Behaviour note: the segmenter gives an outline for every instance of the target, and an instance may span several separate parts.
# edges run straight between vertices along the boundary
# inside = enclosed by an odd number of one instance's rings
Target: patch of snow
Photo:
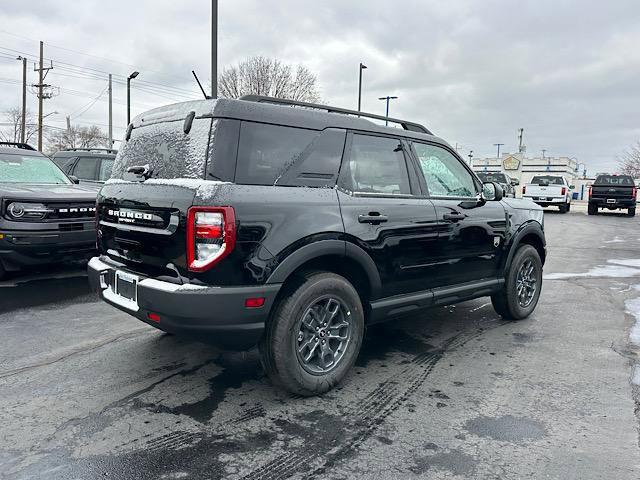
[[[634,368],[633,374],[632,377],[631,382],[633,385],[640,386],[640,364],[636,364]]]
[[[614,239],[603,242],[608,244],[613,243],[624,243],[625,241],[626,240],[619,238],[621,237],[615,236]]]
[[[625,309],[627,313],[634,316],[636,322],[631,329],[629,336],[629,340],[633,345],[640,346],[640,298],[636,298],[625,301]],[[634,287],[637,291],[640,290],[640,285],[635,285]],[[636,375],[638,369],[636,366]]]
[[[226,184],[227,182],[189,178],[175,178],[171,179],[159,178],[153,178],[145,181],[144,183],[145,185],[150,184],[167,185],[180,186],[192,189],[198,189],[204,187],[208,187],[216,185]]]
[[[573,278],[627,278],[640,276],[640,259],[614,259],[607,262],[612,265],[601,265],[591,268],[589,271],[580,273],[555,273],[545,274],[543,278],[546,280],[561,280]]]

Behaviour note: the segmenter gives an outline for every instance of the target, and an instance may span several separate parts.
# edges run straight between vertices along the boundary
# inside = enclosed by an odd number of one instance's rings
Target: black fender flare
[[[503,271],[506,272],[510,266],[518,246],[524,237],[530,234],[537,236],[546,251],[546,241],[542,227],[537,221],[530,221],[521,227],[512,238],[509,247],[509,252],[503,267]],[[545,259],[543,258],[543,264]]]
[[[360,247],[352,243],[342,240],[328,239],[318,241],[304,246],[296,250],[284,259],[275,269],[266,281],[267,284],[280,283],[284,283],[289,276],[299,267],[305,263],[316,258],[329,255],[335,255],[345,257],[355,262],[363,269],[367,276],[371,290],[371,298],[377,298],[381,288],[381,282],[380,275],[371,257]]]

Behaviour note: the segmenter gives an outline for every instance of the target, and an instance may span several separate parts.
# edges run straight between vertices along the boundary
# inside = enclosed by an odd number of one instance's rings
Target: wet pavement
[[[638,387],[631,383],[639,347],[629,343],[636,297],[640,299],[640,220],[612,214],[589,217],[579,210],[562,216],[552,211],[545,215],[549,253],[543,293],[538,309],[529,320],[506,323],[495,314],[487,298],[438,309],[370,329],[357,365],[339,388],[318,398],[295,397],[276,389],[264,378],[256,352],[222,353],[212,347],[163,334],[96,300],[88,291],[85,278],[78,269],[0,282],[0,479],[242,479],[326,478],[331,479],[459,478],[514,479],[519,478],[640,479],[639,425],[633,409],[640,407]]]

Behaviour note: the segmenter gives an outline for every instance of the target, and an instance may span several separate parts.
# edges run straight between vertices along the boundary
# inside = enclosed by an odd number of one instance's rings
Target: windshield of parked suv
[[[544,185],[564,185],[562,177],[554,176],[534,176],[532,180],[531,179],[531,184]]]
[[[70,184],[72,183],[60,169],[48,158],[37,156],[31,156],[16,154],[0,154],[0,183],[16,183],[39,184]]]
[[[476,173],[483,182],[494,182],[507,184],[508,182],[505,175],[501,173]]]
[[[632,177],[628,176],[606,175],[602,175],[596,178],[595,184],[602,185],[602,184],[607,185],[633,186],[635,185],[634,181],[633,181]]]

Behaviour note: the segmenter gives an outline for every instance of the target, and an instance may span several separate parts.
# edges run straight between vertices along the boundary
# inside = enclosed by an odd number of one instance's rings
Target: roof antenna
[[[205,98],[206,99],[210,99],[211,97],[207,95],[205,91],[194,70],[192,70],[192,73],[195,79]]]

